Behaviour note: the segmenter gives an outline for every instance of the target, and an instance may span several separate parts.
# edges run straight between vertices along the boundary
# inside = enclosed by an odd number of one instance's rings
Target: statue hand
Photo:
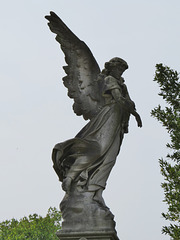
[[[138,127],[142,127],[142,122],[139,114],[137,112],[135,116],[137,123]]]
[[[63,180],[62,185],[62,189],[66,192],[68,193],[70,190],[71,185],[72,181],[72,178],[68,177],[67,177]]]

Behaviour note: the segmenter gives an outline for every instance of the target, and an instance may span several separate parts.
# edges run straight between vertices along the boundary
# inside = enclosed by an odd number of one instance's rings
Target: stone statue
[[[64,52],[67,65],[63,67],[67,75],[63,79],[64,84],[68,89],[68,96],[74,99],[73,110],[78,115],[82,115],[84,119],[89,121],[81,131],[72,139],[56,144],[52,154],[53,166],[59,178],[62,183],[62,187],[66,194],[60,205],[64,221],[62,227],[61,233],[70,232],[84,232],[100,231],[113,232],[115,224],[113,220],[113,216],[103,199],[102,193],[105,188],[108,177],[114,165],[121,146],[124,134],[128,133],[128,124],[131,113],[135,117],[138,127],[142,127],[141,119],[135,108],[135,104],[130,97],[122,75],[124,71],[128,68],[128,65],[123,59],[116,57],[105,63],[105,68],[101,71],[95,59],[87,45],[76,36],[74,34],[55,13],[51,12],[50,15],[45,18],[49,20],[48,24],[52,32],[56,34],[56,40],[60,43],[62,51]]]

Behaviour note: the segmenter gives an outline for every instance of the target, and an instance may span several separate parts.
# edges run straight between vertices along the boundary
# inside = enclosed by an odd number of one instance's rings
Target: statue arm
[[[140,116],[137,112],[136,109],[135,104],[131,99],[129,95],[129,93],[126,85],[124,84],[123,84],[126,91],[126,97],[131,104],[130,107],[131,105],[130,110],[130,112],[135,118],[137,122],[138,127],[142,127],[142,121]]]
[[[131,113],[135,118],[137,122],[138,127],[142,127],[142,123],[140,115],[138,114],[135,108],[135,104],[134,103],[130,98],[130,96],[128,100],[128,101],[132,101],[133,104],[126,104],[126,100],[122,95],[121,89],[113,89],[112,88],[111,93],[115,101],[120,103],[124,108],[125,106],[125,109]],[[129,97],[129,94],[128,95]]]
[[[117,103],[119,103],[122,108],[127,112],[128,112],[133,115],[136,119],[138,127],[142,127],[142,123],[141,119],[139,115],[136,111],[135,104],[131,99],[128,92],[127,88],[125,84],[123,84],[122,83],[121,88],[119,84],[117,84],[117,80],[111,76],[107,76],[104,80],[105,86],[104,84],[104,88],[103,95],[110,94]]]
[[[122,94],[122,90],[118,83],[117,84],[117,80],[113,77],[111,76],[107,76],[104,80],[104,84],[103,95],[104,96],[108,94],[108,95],[110,94],[116,102],[122,102],[123,97],[124,98]]]
[[[114,88],[116,89],[112,89],[111,92],[112,96],[116,102],[123,103],[125,102],[125,99],[122,95],[121,89],[119,88]]]

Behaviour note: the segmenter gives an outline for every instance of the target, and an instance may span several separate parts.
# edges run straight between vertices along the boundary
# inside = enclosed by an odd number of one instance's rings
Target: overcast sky
[[[67,96],[67,91],[61,80],[65,74],[62,68],[64,64],[64,56],[47,25],[47,21],[43,18],[52,10],[56,12],[75,34],[89,46],[99,64],[102,69],[105,62],[116,56],[123,58],[128,62],[129,68],[124,75],[131,97],[134,101],[143,121],[143,129],[137,128],[133,117],[130,122],[130,132],[126,135],[114,168],[110,176],[104,195],[104,199],[115,216],[116,226],[119,238],[123,240],[168,240],[167,236],[161,235],[161,227],[165,223],[161,216],[161,212],[166,210],[166,206],[163,202],[163,191],[159,185],[163,180],[160,173],[158,159],[166,155],[168,150],[165,145],[169,140],[167,133],[157,121],[150,116],[150,111],[160,103],[163,104],[162,99],[158,96],[159,88],[153,80],[156,64],[161,62],[179,71],[180,53],[180,0],[154,0],[149,1],[137,0],[114,0],[108,1],[98,0],[53,0],[49,1],[39,0],[23,1],[25,0],[7,1],[1,1],[0,27],[1,31],[0,58],[0,109],[1,113],[0,136],[0,221],[12,218],[19,218],[35,213],[45,216],[50,205],[57,208],[64,195],[57,177],[52,167],[51,152],[54,145],[59,142],[64,141],[75,136],[86,123],[81,117],[77,117],[72,110],[72,101]]]

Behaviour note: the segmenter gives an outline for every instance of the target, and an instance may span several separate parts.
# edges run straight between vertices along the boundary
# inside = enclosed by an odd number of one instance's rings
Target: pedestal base
[[[60,230],[61,231],[57,232],[57,235],[60,240],[119,240],[115,232],[68,232],[70,233],[66,232],[66,233]]]
[[[77,187],[75,182],[71,187],[71,192],[66,193],[60,205],[63,221],[61,230],[56,234],[60,240],[119,240],[116,233],[115,226],[114,216],[109,209],[105,204],[102,196],[99,196],[99,199],[94,200],[95,192],[85,191],[80,191]]]

